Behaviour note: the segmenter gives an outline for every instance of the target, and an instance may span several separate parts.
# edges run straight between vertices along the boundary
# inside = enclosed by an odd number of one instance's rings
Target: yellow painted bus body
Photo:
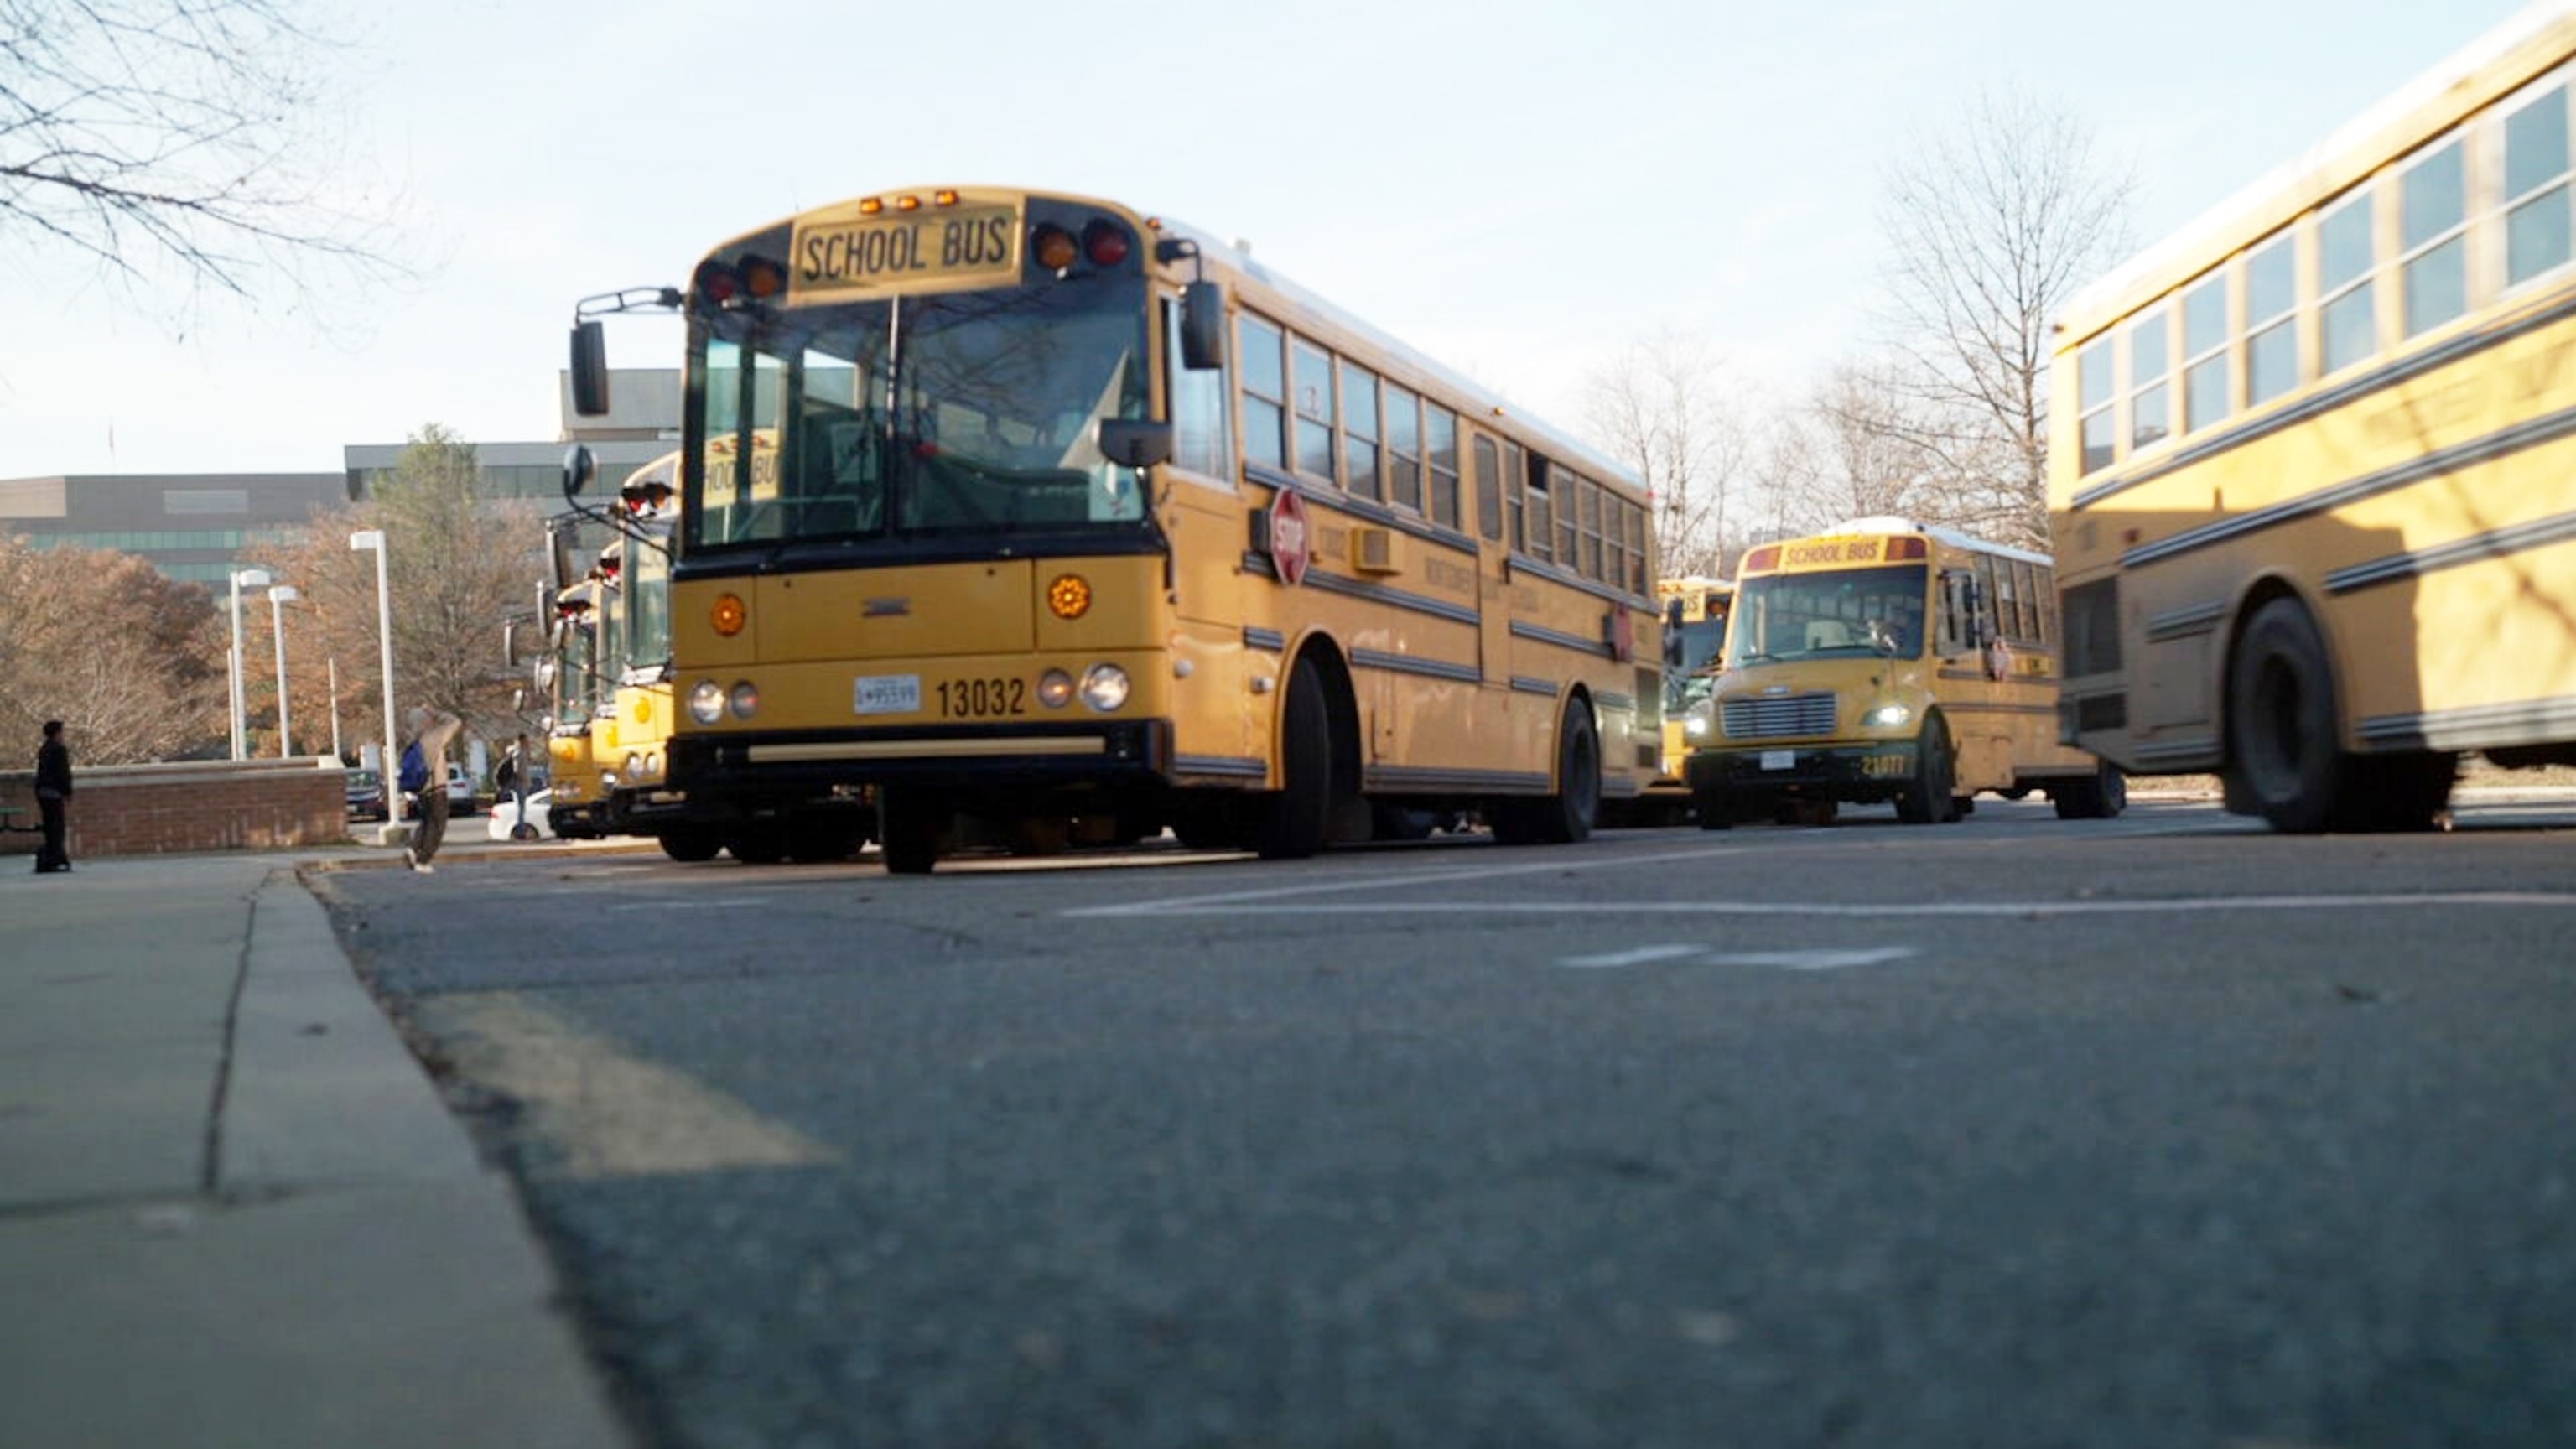
[[[2057,356],[2051,496],[2069,645],[2064,734],[2138,774],[2222,773],[2230,807],[2292,831],[2423,827],[2440,816],[2463,751],[2510,765],[2576,761],[2576,246],[2570,243],[2570,62],[2576,55],[2576,6],[2535,7],[2348,126],[2322,146],[2091,288],[2066,308]]]
[[[922,869],[956,843],[952,816],[976,817],[1022,848],[1134,839],[1170,824],[1186,841],[1293,854],[1481,815],[1507,839],[1581,839],[1604,800],[1631,800],[1656,773],[1661,741],[1659,643],[1644,492],[1619,466],[1501,407],[1483,392],[1206,236],[1104,202],[1032,192],[900,193],[805,214],[716,249],[693,288],[687,523],[674,583],[675,767],[695,809],[749,809],[783,791],[862,787],[878,793],[896,869]],[[1031,260],[1051,229],[1120,236],[1120,261],[1091,268],[1098,290],[1046,345],[1075,350],[1073,324],[1118,338],[1097,414],[1044,441],[1009,387],[872,414],[883,396],[817,361],[740,363],[769,326],[706,299],[784,258],[802,259],[773,306],[779,318],[971,313],[990,295],[1035,313],[1085,267],[1045,270]],[[1132,468],[1106,460],[1110,416],[1164,429],[1166,455]],[[1223,368],[1183,368],[1179,336],[1220,306]],[[869,287],[844,275],[870,257],[917,263],[937,253],[944,213],[950,251],[984,259],[905,268]],[[813,484],[905,473],[927,481],[894,503]],[[924,218],[912,239],[889,244],[873,227],[911,199]],[[867,510],[918,506],[929,521],[908,539]],[[983,526],[973,509],[1043,508],[1034,522]],[[761,392],[800,364],[804,393]],[[1027,467],[976,460],[1011,453],[1046,455]]]
[[[549,828],[566,839],[598,838],[607,832],[601,759],[593,737],[605,674],[603,641],[605,585],[596,575],[558,590],[555,597],[554,644],[549,681]]]
[[[1768,815],[1785,823],[1830,820],[1841,804],[1893,803],[1909,824],[1956,820],[1980,791],[2012,795],[2044,789],[2066,818],[2116,814],[2125,804],[2125,784],[2097,760],[2054,739],[2058,668],[2048,559],[1902,519],[1879,517],[1848,521],[1826,534],[1749,550],[1738,577],[1726,646],[1686,773],[1703,829]]]

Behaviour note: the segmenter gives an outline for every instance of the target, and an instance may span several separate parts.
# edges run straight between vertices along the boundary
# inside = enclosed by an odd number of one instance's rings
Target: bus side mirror
[[[1098,427],[1098,442],[1101,453],[1111,462],[1132,469],[1142,469],[1168,462],[1174,455],[1174,436],[1171,424],[1144,420],[1102,419]]]
[[[1664,664],[1667,669],[1678,669],[1683,662],[1685,645],[1681,631],[1684,621],[1684,609],[1682,601],[1677,598],[1667,601],[1664,613],[1664,630],[1661,641]]]
[[[1226,330],[1223,292],[1218,283],[1205,281],[1195,281],[1184,285],[1180,329],[1183,366],[1189,370],[1212,370],[1224,368],[1226,361]]]
[[[576,323],[570,337],[570,386],[575,413],[583,417],[604,417],[610,411],[609,382],[605,354],[604,328],[597,319]]]
[[[584,492],[596,478],[596,460],[585,444],[574,444],[567,452],[564,465],[563,490],[565,497],[569,500]]]

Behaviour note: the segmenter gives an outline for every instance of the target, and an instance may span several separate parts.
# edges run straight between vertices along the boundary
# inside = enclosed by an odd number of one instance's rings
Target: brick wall
[[[299,848],[349,839],[342,769],[334,759],[325,758],[90,767],[75,762],[75,793],[70,803],[67,846],[73,859],[232,849]],[[32,770],[0,771],[0,806],[20,807],[24,812],[5,816],[8,824],[29,828],[0,833],[0,856],[32,856],[40,844]]]

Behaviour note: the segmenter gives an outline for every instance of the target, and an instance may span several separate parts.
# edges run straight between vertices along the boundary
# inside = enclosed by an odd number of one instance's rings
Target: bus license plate
[[[1760,767],[1765,772],[1788,771],[1795,769],[1796,755],[1794,751],[1770,750],[1761,752]]]
[[[895,714],[919,712],[922,696],[920,676],[916,675],[896,676],[861,676],[855,682],[854,711],[860,715]]]

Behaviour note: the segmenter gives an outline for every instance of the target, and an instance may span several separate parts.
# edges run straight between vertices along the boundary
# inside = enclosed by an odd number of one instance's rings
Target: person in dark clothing
[[[66,848],[67,806],[74,789],[69,751],[62,739],[63,721],[46,721],[42,727],[43,739],[37,758],[35,789],[40,807],[44,839],[34,868],[38,873],[67,872],[72,869]]]

